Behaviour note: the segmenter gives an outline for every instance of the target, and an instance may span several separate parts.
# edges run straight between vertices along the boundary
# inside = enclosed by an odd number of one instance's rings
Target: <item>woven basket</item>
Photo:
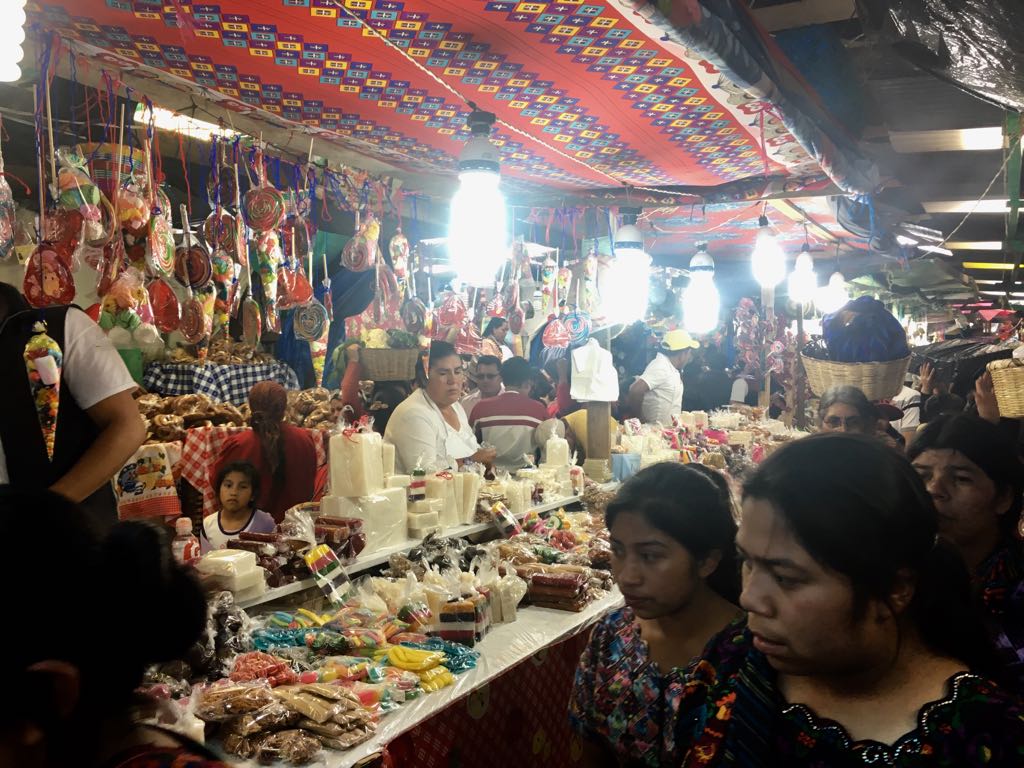
[[[117,162],[117,144],[86,143],[79,145],[78,149],[88,161],[90,175],[95,183],[108,197],[113,198],[114,173]],[[124,145],[122,149],[122,163],[121,176],[122,182],[129,178],[133,169],[138,172],[143,170],[145,157],[144,153],[138,149],[134,149]]]
[[[993,369],[991,362],[987,368],[991,375],[1000,415],[1005,418],[1024,418],[1024,366],[1001,367]]]
[[[366,378],[375,381],[407,381],[415,378],[416,364],[421,352],[417,349],[360,349],[359,359]]]
[[[820,397],[831,387],[839,385],[853,386],[861,390],[869,400],[874,401],[892,398],[900,392],[911,360],[910,356],[897,360],[885,362],[853,363],[827,361],[811,358],[801,354],[801,358],[807,375],[808,382],[814,394]]]

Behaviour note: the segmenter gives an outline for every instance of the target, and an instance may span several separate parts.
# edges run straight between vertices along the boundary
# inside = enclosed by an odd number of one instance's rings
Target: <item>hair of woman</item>
[[[258,437],[262,448],[264,459],[267,463],[275,485],[283,480],[284,470],[284,455],[281,434],[282,425],[287,407],[287,393],[282,385],[273,381],[262,381],[253,386],[249,394],[249,402],[251,414],[250,423],[251,427]]]
[[[856,387],[844,385],[830,387],[820,399],[818,412],[819,422],[823,419],[830,407],[836,404],[845,404],[855,409],[865,425],[873,425],[877,418],[876,410],[864,393]]]

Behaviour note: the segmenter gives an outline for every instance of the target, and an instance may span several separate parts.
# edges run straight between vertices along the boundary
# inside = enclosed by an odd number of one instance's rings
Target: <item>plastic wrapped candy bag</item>
[[[88,241],[94,242],[102,240],[105,233],[102,208],[103,198],[100,189],[93,181],[87,170],[87,159],[81,154],[70,147],[60,147],[55,151],[59,165],[56,196],[58,207],[65,210],[75,210],[81,214],[85,223],[85,236]]]

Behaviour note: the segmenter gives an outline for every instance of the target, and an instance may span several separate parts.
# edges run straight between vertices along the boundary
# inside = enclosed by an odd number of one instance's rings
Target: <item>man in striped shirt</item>
[[[501,377],[505,387],[504,392],[494,397],[481,400],[473,409],[469,421],[480,441],[496,448],[495,469],[512,472],[527,465],[524,455],[535,455],[536,448],[535,437],[536,428],[548,417],[544,404],[530,398],[530,390],[533,370],[527,361],[520,357],[513,357],[503,363],[501,369]]]

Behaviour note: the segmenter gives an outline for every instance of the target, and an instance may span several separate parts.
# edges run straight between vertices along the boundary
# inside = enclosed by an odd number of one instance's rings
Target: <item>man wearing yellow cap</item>
[[[681,411],[684,387],[680,372],[689,361],[693,350],[701,346],[685,331],[680,329],[667,332],[663,338],[659,353],[630,388],[628,396],[629,409],[633,415],[640,415],[644,423],[659,423],[667,426],[672,424],[673,416]]]

